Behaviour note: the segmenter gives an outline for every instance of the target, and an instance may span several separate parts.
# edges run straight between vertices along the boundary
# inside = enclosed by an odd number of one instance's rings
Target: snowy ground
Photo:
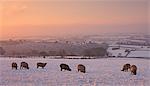
[[[0,86],[149,86],[150,84],[150,60],[148,59],[127,58],[117,58],[99,59],[87,59],[83,60],[75,59],[45,59],[41,58],[35,59],[31,59],[11,58],[0,58]],[[131,75],[130,72],[124,72],[120,71],[125,63],[135,64],[138,68],[137,75]],[[11,68],[11,64],[12,62],[16,62],[20,65],[21,60],[22,61],[26,61],[29,65],[30,69],[28,70],[12,70]],[[69,65],[70,66],[72,70],[71,72],[67,71],[62,71],[61,73],[59,66],[61,63],[65,63]],[[87,73],[83,74],[84,73],[78,73],[77,70],[76,65],[79,64],[85,64]],[[48,63],[45,68],[46,69],[37,69],[36,67],[36,63],[38,62],[46,62]]]

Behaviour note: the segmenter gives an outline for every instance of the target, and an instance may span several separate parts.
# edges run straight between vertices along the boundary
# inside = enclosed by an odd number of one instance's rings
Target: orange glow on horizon
[[[85,29],[88,28],[86,25],[89,25],[90,28],[94,28],[100,26],[98,30],[100,32],[104,31],[102,27],[106,27],[111,29],[107,29],[113,31],[116,29],[113,27],[117,27],[123,25],[142,25],[140,26],[148,24],[147,23],[147,17],[148,17],[147,13],[147,9],[148,9],[146,5],[148,5],[147,2],[131,2],[133,1],[125,2],[94,2],[94,1],[90,3],[88,2],[79,2],[81,1],[73,2],[44,2],[45,1],[37,2],[31,0],[31,1],[22,2],[20,1],[10,2],[12,1],[6,1],[2,3],[0,7],[3,9],[0,9],[0,10],[2,14],[0,23],[1,29],[1,33],[5,36],[13,34],[18,36],[21,35],[29,35],[28,33],[32,32],[32,30],[40,30],[38,31],[37,31],[36,35],[40,34],[41,31],[44,30],[48,33],[50,30],[51,34],[56,33],[60,31],[60,32],[68,30],[64,28],[76,29],[74,27],[81,29],[84,28],[82,31],[86,31]],[[21,29],[26,32],[27,33],[18,33],[22,30],[19,29]],[[41,27],[48,27],[46,28],[42,28],[42,30],[39,29]],[[29,26],[31,30],[27,29]],[[96,28],[94,32],[97,32]],[[26,29],[27,30],[23,30],[22,28]],[[46,29],[50,28],[49,29],[49,30]],[[58,28],[57,29],[57,30],[54,29]],[[139,27],[138,30],[140,30]]]

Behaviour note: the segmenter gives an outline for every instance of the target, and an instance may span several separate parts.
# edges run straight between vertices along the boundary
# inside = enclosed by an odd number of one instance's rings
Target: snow
[[[127,52],[124,51],[126,50],[120,49],[116,50],[108,50],[109,54],[110,53],[112,54],[109,56],[113,56],[118,57],[120,53],[121,55],[119,56],[126,56]]]
[[[126,56],[129,57],[139,57],[150,58],[150,51],[132,51]],[[124,51],[126,50],[120,49],[116,50],[109,50],[107,51],[111,54],[109,55],[112,56],[118,57],[120,53],[120,56],[125,57],[127,53],[127,52]]]
[[[130,49],[143,50],[150,50],[150,48],[147,48],[150,46],[143,46],[131,45],[121,45],[115,44],[113,45],[109,45],[110,48],[114,47],[118,47],[126,49]]]
[[[150,58],[150,51],[131,51],[131,53],[126,57],[141,57]]]
[[[149,46],[139,46],[125,45],[120,45],[120,46],[119,48],[119,45],[117,45],[113,46],[115,45],[111,46],[106,50],[110,53],[110,56],[113,56],[118,57],[120,53],[120,56],[124,57],[124,56],[128,55],[126,56],[129,57],[141,57],[150,58],[150,48],[147,47]],[[131,50],[129,54],[127,55],[127,52],[124,52],[127,50]],[[120,49],[114,50],[112,50],[112,48],[118,48]]]
[[[51,59],[45,58],[47,59],[41,58],[35,58],[37,59],[29,58],[0,58],[0,86],[149,86],[150,82],[150,60],[148,59],[128,58],[121,58],[93,59],[66,59]],[[133,75],[132,76],[130,72],[121,72],[122,66],[127,63],[134,64],[136,65],[138,69],[137,71],[137,75]],[[21,69],[16,70],[12,70],[11,67],[11,62],[15,62],[20,65],[20,61],[21,62],[24,61],[28,63],[30,68],[29,70],[19,70]],[[60,67],[58,66],[62,63],[65,63],[69,65],[72,70],[73,71],[60,71]],[[77,64],[82,64],[86,66],[86,69],[87,73],[81,73],[77,72]],[[43,69],[41,68],[37,69],[36,67],[36,63],[39,62],[47,62],[47,66]]]

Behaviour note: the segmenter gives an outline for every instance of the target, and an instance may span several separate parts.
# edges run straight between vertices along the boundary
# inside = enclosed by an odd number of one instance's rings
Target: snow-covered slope
[[[131,51],[131,53],[126,57],[141,57],[150,58],[150,51]]]
[[[45,59],[41,58],[37,59],[30,58],[26,59],[14,58],[0,58],[0,86],[149,86],[150,82],[150,60],[146,59],[128,58],[118,58],[98,59],[85,59],[81,60],[73,59]],[[131,75],[130,72],[123,72],[121,71],[122,67],[125,63],[135,64],[136,65],[138,69],[137,71],[137,75]],[[11,67],[11,62],[17,62],[20,66],[20,62],[25,61],[26,61],[29,65],[30,69],[28,70],[19,70],[21,69],[16,70],[12,70]],[[79,73],[78,74],[76,65],[79,64],[85,64],[87,73],[83,74],[84,73]],[[69,65],[72,70],[71,72],[67,71],[60,71],[60,67],[58,66],[62,63],[65,63]],[[36,63],[38,62],[47,62],[45,69],[37,69],[36,67]]]

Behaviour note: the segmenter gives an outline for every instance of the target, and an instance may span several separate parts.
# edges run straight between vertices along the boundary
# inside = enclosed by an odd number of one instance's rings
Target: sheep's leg
[[[136,75],[136,71],[134,71],[133,74]]]

